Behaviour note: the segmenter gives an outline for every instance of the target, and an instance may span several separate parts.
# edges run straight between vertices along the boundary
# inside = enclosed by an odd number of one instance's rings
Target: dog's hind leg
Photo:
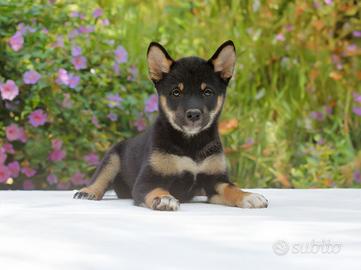
[[[82,188],[82,189],[74,194],[73,198],[76,199],[101,200],[109,185],[113,182],[115,177],[116,177],[120,170],[120,157],[116,152],[112,151],[107,153],[105,157],[100,164],[97,169],[92,178],[92,183],[90,186]]]

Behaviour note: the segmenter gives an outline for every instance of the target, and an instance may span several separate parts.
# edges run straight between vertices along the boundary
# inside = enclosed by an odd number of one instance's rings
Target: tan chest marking
[[[163,153],[159,151],[152,152],[150,159],[150,163],[153,169],[157,172],[164,176],[169,175],[173,175],[180,174],[186,171],[191,173],[195,175],[202,173],[210,175],[215,174],[222,173],[226,172],[226,163],[225,158],[223,153],[215,154],[208,157],[200,162],[196,162],[192,159],[188,157],[184,156],[179,156],[171,154]]]

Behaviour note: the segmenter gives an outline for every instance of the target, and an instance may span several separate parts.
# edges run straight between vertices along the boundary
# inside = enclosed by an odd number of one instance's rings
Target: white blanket
[[[160,212],[134,206],[130,200],[118,200],[112,192],[108,193],[103,201],[73,200],[71,191],[0,191],[0,270],[22,269],[27,270],[79,270],[92,269],[97,270],[110,269],[119,270],[138,269],[142,270],[199,269],[236,270],[255,269],[340,269],[344,270],[361,269],[361,190],[353,189],[305,190],[286,190],[264,189],[255,191],[263,194],[271,201],[268,209],[243,209],[200,203],[205,198],[199,197],[198,202],[183,204],[178,212]]]

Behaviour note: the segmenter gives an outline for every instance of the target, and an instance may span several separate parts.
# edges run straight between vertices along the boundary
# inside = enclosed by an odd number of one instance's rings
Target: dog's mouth
[[[182,126],[182,130],[183,130],[185,134],[192,136],[198,134],[202,129],[203,127],[204,126],[199,123],[194,123],[190,124],[187,124]]]

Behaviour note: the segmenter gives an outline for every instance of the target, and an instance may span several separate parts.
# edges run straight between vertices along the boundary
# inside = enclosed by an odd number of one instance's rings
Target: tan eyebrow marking
[[[184,85],[181,81],[178,85],[179,90],[182,91],[184,90]]]
[[[202,82],[201,85],[201,90],[204,91],[206,89],[207,85],[206,83]]]

